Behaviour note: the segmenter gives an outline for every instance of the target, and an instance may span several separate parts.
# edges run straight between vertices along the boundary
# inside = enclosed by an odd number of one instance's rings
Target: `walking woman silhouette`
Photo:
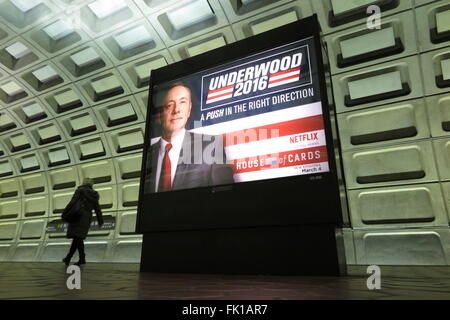
[[[95,210],[99,226],[103,226],[103,218],[99,203],[99,193],[92,188],[93,182],[92,178],[85,178],[81,186],[78,187],[68,205],[68,206],[73,205],[75,201],[84,201],[83,209],[80,213],[80,218],[75,222],[69,224],[66,237],[73,239],[69,252],[63,261],[66,265],[69,265],[71,259],[78,248],[79,254],[79,261],[75,264],[79,266],[85,264],[86,264],[86,257],[84,247],[84,240],[88,233],[93,217],[92,210]]]

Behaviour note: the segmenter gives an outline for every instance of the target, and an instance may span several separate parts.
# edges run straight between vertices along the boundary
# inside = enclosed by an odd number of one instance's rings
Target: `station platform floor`
[[[381,290],[369,290],[366,283],[368,276],[365,266],[348,266],[348,275],[337,277],[276,276],[252,275],[173,274],[139,273],[139,264],[105,263],[89,263],[81,268],[81,289],[68,290],[66,283],[69,276],[64,263],[28,262],[1,262],[0,267],[0,299],[67,300],[79,299],[136,300],[140,299],[163,300],[324,300],[422,299],[450,300],[450,267],[381,267]]]

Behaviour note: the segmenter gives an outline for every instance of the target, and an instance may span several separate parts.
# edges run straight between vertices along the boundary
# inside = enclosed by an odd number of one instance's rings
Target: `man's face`
[[[161,122],[165,136],[170,137],[175,135],[181,130],[185,127],[186,123],[190,116],[191,108],[191,98],[190,91],[186,88],[182,86],[176,86],[168,91],[165,97],[163,109],[161,116]]]

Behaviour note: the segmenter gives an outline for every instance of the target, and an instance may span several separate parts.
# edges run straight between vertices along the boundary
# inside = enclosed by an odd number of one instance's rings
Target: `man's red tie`
[[[168,153],[172,147],[172,143],[168,143],[165,148],[165,153],[163,161],[164,172],[163,191],[167,191],[171,190],[171,163],[170,158]]]

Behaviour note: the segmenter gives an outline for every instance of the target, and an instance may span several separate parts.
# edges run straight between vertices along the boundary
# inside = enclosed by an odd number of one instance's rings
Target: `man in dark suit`
[[[229,184],[234,183],[232,168],[227,164],[222,136],[210,136],[190,132],[185,129],[186,124],[191,114],[192,104],[191,92],[189,88],[180,82],[171,86],[165,96],[159,118],[162,129],[162,137],[150,146],[147,161],[147,169],[149,174],[146,184],[146,192],[159,192],[199,187]]]

